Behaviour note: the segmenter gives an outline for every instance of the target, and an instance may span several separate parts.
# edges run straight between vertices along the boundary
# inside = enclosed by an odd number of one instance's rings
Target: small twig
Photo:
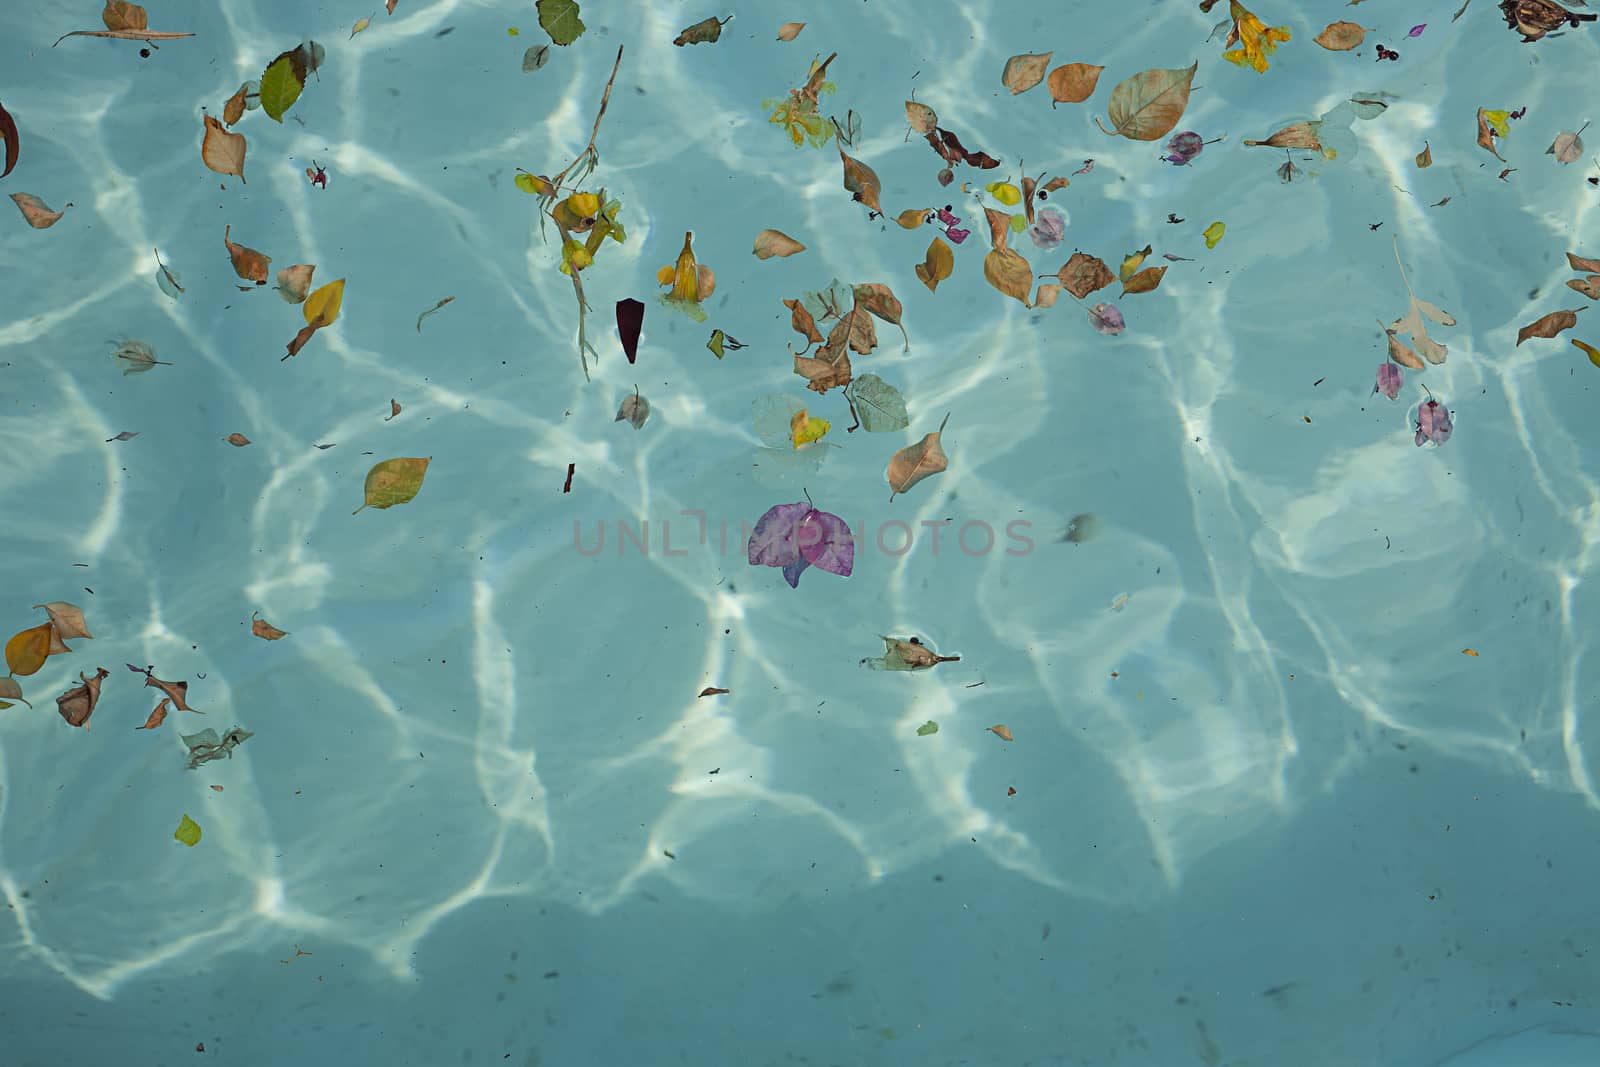
[[[599,110],[595,119],[590,139],[584,151],[565,169],[553,179],[553,184],[559,187],[567,175],[587,158],[596,155],[596,142],[601,121],[607,109],[610,93],[619,68],[624,46],[619,46],[613,70],[606,84]]]

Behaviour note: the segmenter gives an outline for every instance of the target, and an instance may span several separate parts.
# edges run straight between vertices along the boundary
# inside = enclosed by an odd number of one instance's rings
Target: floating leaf
[[[1588,122],[1576,132],[1563,132],[1557,136],[1546,153],[1554,155],[1558,163],[1569,164],[1575,161],[1584,152],[1584,145],[1581,138],[1582,131],[1587,128]]]
[[[1126,327],[1125,319],[1119,310],[1112,304],[1102,302],[1089,309],[1089,318],[1091,326],[1098,332],[1113,336],[1121,334]]]
[[[158,728],[163,724],[168,714],[171,703],[170,699],[164,697],[149,714],[144,724],[134,729],[139,730],[150,730]]]
[[[1570,288],[1592,299],[1600,299],[1600,275],[1592,274],[1584,279],[1576,279],[1568,280],[1566,284]]]
[[[44,229],[53,226],[73,204],[67,202],[59,212],[51,210],[45,202],[36,196],[26,193],[13,193],[11,197],[31,227],[38,229]]]
[[[755,238],[753,253],[759,259],[764,260],[775,257],[787,257],[805,250],[806,246],[776,229],[762,229]]]
[[[1312,40],[1326,49],[1334,51],[1348,51],[1360,46],[1363,42],[1366,29],[1355,23],[1344,21],[1338,21],[1330,24]]]
[[[148,42],[193,37],[194,33],[186,33],[151,31],[147,27],[147,13],[143,7],[123,0],[107,0],[102,16],[103,23],[107,26],[107,30],[89,31],[75,31],[62,35],[52,47],[69,37],[76,36],[88,36]]]
[[[1379,326],[1386,333],[1389,357],[1396,363],[1408,369],[1421,371],[1427,367],[1424,361],[1410,348],[1398,339],[1395,328],[1387,327],[1380,321]]]
[[[1566,256],[1573,271],[1600,272],[1600,259],[1592,259],[1580,257],[1573,253],[1567,251]]]
[[[942,238],[935,237],[927,249],[924,262],[915,266],[916,276],[929,288],[930,292],[936,292],[939,282],[950,277],[953,271],[954,262],[952,249]]]
[[[547,44],[528,48],[525,52],[520,66],[523,72],[532,72],[541,68],[548,60],[550,53],[550,48]]]
[[[632,298],[625,298],[616,302],[615,311],[620,342],[630,366],[636,362],[638,343],[641,335],[645,306],[642,302]]]
[[[341,278],[322,286],[308,296],[303,305],[303,312],[306,322],[310,325],[318,327],[332,324],[338,317],[342,304],[342,296],[345,286],[345,279]]]
[[[1275,132],[1264,140],[1244,140],[1244,146],[1264,146],[1287,149],[1307,149],[1322,152],[1323,148],[1318,139],[1318,131],[1323,123],[1319,120],[1310,122],[1305,121],[1294,123]]]
[[[124,431],[107,440],[106,444],[115,441],[126,441],[138,436],[140,432],[134,431]]]
[[[1110,284],[1118,279],[1099,258],[1076,251],[1056,274],[1065,289],[1080,300],[1093,292]]]
[[[300,47],[280,53],[267,67],[260,80],[260,102],[262,111],[275,121],[281,123],[283,116],[296,101],[303,91],[307,74],[307,55]]]
[[[810,417],[806,409],[802,407],[792,415],[789,436],[794,448],[799,449],[808,444],[821,439],[831,427],[830,421],[823,419]]]
[[[1118,276],[1123,282],[1127,282],[1134,274],[1138,272],[1143,262],[1152,252],[1152,246],[1148,245],[1144,249],[1128,254],[1121,263]]]
[[[270,257],[257,251],[231,241],[231,224],[225,226],[225,244],[236,273],[240,278],[263,286],[267,279],[270,261]]]
[[[1600,349],[1574,338],[1571,343],[1586,354],[1590,360],[1596,367],[1600,367]]]
[[[1392,362],[1387,361],[1378,367],[1376,377],[1375,392],[1380,392],[1391,400],[1395,399],[1403,386],[1404,378],[1401,369]]]
[[[133,340],[120,341],[113,355],[113,359],[117,360],[123,368],[124,376],[148,372],[156,365],[173,365],[156,359],[153,348],[145,342]]]
[[[86,728],[99,698],[102,680],[110,674],[103,668],[98,668],[93,678],[79,672],[81,684],[66,691],[56,698],[60,715],[70,726]]]
[[[1012,297],[1029,307],[1028,298],[1032,288],[1033,274],[1031,265],[1019,254],[1012,249],[993,249],[986,254],[983,266],[983,274],[992,286],[1002,293]]]
[[[878,283],[866,283],[853,287],[853,297],[856,304],[877,318],[894,325],[901,329],[904,341],[904,350],[909,352],[909,339],[901,322],[903,307],[888,286]]]
[[[185,813],[174,835],[175,839],[189,847],[197,845],[201,839],[202,834],[201,827]]]
[[[730,15],[725,21],[712,16],[683,30],[672,43],[680,47],[692,44],[705,43],[713,43],[719,40],[721,31],[726,22],[731,21],[733,16]]]
[[[280,269],[277,274],[277,289],[284,300],[291,303],[301,303],[306,300],[315,265],[299,264]]]
[[[1553,338],[1564,329],[1573,328],[1577,323],[1577,313],[1588,309],[1581,308],[1573,310],[1563,310],[1549,313],[1518,330],[1516,345],[1518,346],[1529,338]]]
[[[1025,54],[1013,56],[1006,62],[1002,76],[1002,84],[1009,88],[1014,96],[1038,85],[1044,78],[1052,52],[1040,54]]]
[[[939,729],[938,723],[930,719],[916,730],[918,736],[929,736],[937,733]]]
[[[354,24],[350,35],[350,39],[370,26],[371,17],[369,16],[357,20]]]
[[[20,685],[12,677],[0,677],[0,697],[18,700],[30,707],[33,705],[24,699]],[[6,703],[6,707],[12,706]]]
[[[723,358],[725,349],[734,351],[747,346],[743,343],[727,335],[721,329],[714,329],[712,335],[707,344],[707,348],[719,359]]]
[[[1269,27],[1235,0],[1230,1],[1230,12],[1234,20],[1233,28],[1228,38],[1228,44],[1238,42],[1240,47],[1223,53],[1223,58],[1239,66],[1249,66],[1258,73],[1265,73],[1268,68],[1266,56],[1274,53],[1279,42],[1288,42],[1292,37],[1287,27]]]
[[[1070,63],[1058,67],[1049,73],[1047,87],[1052,99],[1052,108],[1059,102],[1081,102],[1089,98],[1096,89],[1098,78],[1105,67],[1084,63]]]
[[[927,434],[921,441],[898,450],[891,458],[886,471],[886,476],[891,489],[891,500],[926,478],[949,469],[949,461],[942,448],[941,436],[949,417],[948,413],[937,431]]]
[[[908,123],[913,131],[924,136],[932,133],[937,127],[938,120],[936,114],[932,108],[924,104],[913,101],[905,101],[905,107]]]
[[[1423,316],[1445,327],[1455,325],[1456,321],[1452,316],[1426,301],[1418,299],[1412,291],[1400,260],[1397,239],[1394,244],[1396,258],[1410,301],[1410,309],[1406,315],[1384,329],[1388,332],[1411,336],[1417,348],[1430,363],[1441,364],[1446,360],[1447,348],[1428,336]],[[1396,361],[1409,367],[1402,356],[1396,355]],[[1391,340],[1391,353],[1395,353],[1395,343]],[[1410,352],[1403,345],[1399,348],[1405,352]]]
[[[960,661],[960,656],[940,656],[914,636],[904,640],[882,635],[885,646],[885,656],[861,660],[862,664],[872,669],[884,670],[912,671],[929,669],[941,663]],[[937,732],[937,726],[929,722],[933,727],[928,733]]]
[[[796,39],[806,24],[805,22],[791,22],[780,25],[778,32],[777,39],[783,42],[791,42]]]
[[[287,632],[281,630],[270,624],[263,619],[257,617],[257,613],[253,612],[251,626],[253,635],[268,641],[276,641],[288,636]]]
[[[1432,165],[1433,160],[1431,153],[1431,148],[1427,141],[1423,150],[1415,158],[1415,164],[1420,169],[1424,169]]]
[[[215,730],[207,729],[191,735],[180,735],[183,742],[189,748],[190,754],[187,767],[192,770],[204,763],[223,758],[231,758],[233,749],[254,734],[235,726],[219,738]]]
[[[1108,116],[1113,126],[1109,130],[1095,117],[1096,125],[1107,135],[1120,135],[1136,141],[1154,141],[1167,134],[1175,127],[1187,105],[1193,78],[1198,68],[1198,62],[1185,69],[1151,69],[1129,77],[1115,87],[1108,102]]]
[[[242,447],[247,446],[252,443],[245,435],[236,432],[228,434],[224,439],[225,442],[236,447]]]
[[[410,502],[420,491],[431,457],[425,458],[395,458],[380,462],[371,468],[365,479],[365,501],[352,515],[367,507],[383,509]]]
[[[1226,227],[1222,221],[1215,221],[1202,232],[1207,249],[1214,249],[1224,235]]]
[[[51,623],[44,623],[16,633],[6,644],[4,650],[5,661],[12,675],[24,677],[32,675],[42,668],[50,653],[54,631]]]
[[[1003,724],[998,724],[987,728],[988,731],[993,733],[1004,741],[1011,742],[1014,740],[1013,734],[1009,728]]]
[[[570,45],[587,29],[579,16],[579,4],[574,0],[537,0],[536,7],[539,23],[557,46]]]
[[[5,147],[4,168],[0,172],[0,178],[6,177],[13,170],[19,158],[20,144],[19,132],[13,117],[0,105],[0,139],[3,139]]]
[[[1476,143],[1503,162],[1505,160],[1499,154],[1495,146],[1490,117],[1496,114],[1500,116],[1500,125],[1504,125],[1506,112],[1491,113],[1479,107],[1477,114],[1477,136]],[[1507,135],[1502,131],[1501,136]]]
[[[205,133],[202,145],[202,160],[209,169],[220,174],[238,176],[244,181],[243,169],[247,147],[244,135],[230,132],[210,114],[203,116]]]
[[[429,316],[437,312],[455,299],[454,296],[447,296],[439,301],[428,309],[419,314],[416,325],[417,331],[420,335],[423,320]]]
[[[640,395],[636,387],[636,393],[624,399],[613,421],[627,421],[636,431],[642,428],[651,413],[650,403]]]
[[[863,429],[869,432],[894,432],[908,428],[909,422],[905,400],[897,390],[876,375],[867,374],[854,379],[847,388],[847,396],[854,406]]]
[[[1152,291],[1157,288],[1168,267],[1163,266],[1142,269],[1127,279],[1123,284],[1122,296]]]
[[[69,602],[52,602],[48,603],[32,605],[35,610],[42,608],[46,611],[57,638],[63,641],[73,639],[93,639],[89,632],[81,609]],[[52,651],[65,651],[64,647]]]
[[[843,183],[845,188],[853,194],[853,199],[867,206],[874,212],[883,213],[880,202],[881,182],[870,166],[844,153],[843,148],[838,147],[843,166]]]

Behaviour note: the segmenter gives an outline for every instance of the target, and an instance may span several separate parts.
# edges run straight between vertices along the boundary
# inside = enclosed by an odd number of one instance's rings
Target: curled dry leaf
[[[1013,734],[1007,726],[1003,724],[998,724],[988,728],[989,732],[993,733],[1004,741],[1010,742],[1014,740]]]
[[[39,197],[26,193],[13,193],[11,197],[31,227],[38,229],[44,229],[53,226],[73,204],[69,203],[65,204],[60,212],[52,211]]]
[[[779,27],[777,39],[783,42],[791,42],[796,39],[805,26],[806,22],[791,22],[783,24]]]
[[[144,724],[135,729],[140,730],[149,730],[158,728],[163,724],[167,716],[171,703],[170,698],[163,698],[150,713]]]
[[[1036,86],[1044,79],[1048,64],[1053,52],[1040,54],[1025,54],[1013,56],[1006,62],[1002,76],[1002,82],[1015,96]]]
[[[402,407],[395,399],[391,398],[391,413],[383,421],[387,422],[397,418],[402,411]]]
[[[636,430],[641,429],[647,420],[651,411],[649,402],[640,395],[636,386],[635,394],[626,398],[620,406],[614,421],[626,421]]]
[[[284,300],[296,304],[304,302],[310,287],[315,265],[297,264],[280,270],[277,274],[277,289]]]
[[[419,314],[416,324],[417,332],[421,334],[421,326],[424,319],[437,312],[455,299],[454,295],[443,298],[430,308]]]
[[[202,160],[209,169],[220,174],[238,176],[245,182],[243,170],[248,143],[243,135],[228,131],[216,118],[208,114],[203,117],[205,133],[202,145]]]
[[[926,136],[934,133],[937,128],[938,118],[934,110],[927,105],[914,101],[905,101],[905,107],[908,124],[915,133]]]
[[[904,342],[904,350],[909,352],[909,339],[902,323],[903,307],[888,286],[880,283],[866,283],[853,287],[853,296],[857,305],[879,319],[894,325],[901,330]]]
[[[1367,30],[1357,24],[1346,21],[1337,21],[1329,25],[1312,40],[1326,49],[1334,51],[1349,51],[1361,45]]]
[[[926,251],[924,262],[915,266],[916,276],[929,288],[930,292],[936,292],[939,282],[950,277],[953,271],[953,249],[941,238],[935,237]]]
[[[1065,289],[1080,300],[1118,279],[1099,258],[1076,251],[1058,272],[1057,276]]]
[[[716,695],[725,695],[731,693],[730,689],[714,687],[707,687],[698,694],[699,698]]]
[[[32,606],[34,610],[42,608],[46,611],[56,637],[61,640],[76,639],[91,639],[81,608],[67,602],[52,602],[44,604],[37,604]],[[67,651],[63,646],[59,651]]]
[[[1318,139],[1318,130],[1323,123],[1319,120],[1297,122],[1278,130],[1264,140],[1244,140],[1244,146],[1264,146],[1287,149],[1306,149],[1322,152],[1323,148]]]
[[[1408,369],[1420,371],[1425,369],[1426,365],[1422,359],[1411,349],[1399,340],[1394,329],[1387,327],[1380,321],[1379,326],[1385,333],[1387,340],[1389,357],[1396,363]]]
[[[1593,346],[1583,341],[1574,338],[1571,343],[1577,348],[1585,353],[1589,359],[1596,367],[1600,367],[1600,350]],[[20,694],[15,694],[20,698]]]
[[[1430,144],[1426,141],[1424,148],[1415,158],[1415,164],[1420,169],[1425,169],[1433,164]]]
[[[914,636],[904,640],[884,635],[880,635],[885,644],[885,655],[881,657],[862,659],[862,665],[878,670],[916,671],[929,669],[941,663],[960,661],[960,656],[943,656],[938,654]],[[918,730],[919,735],[929,735],[937,732],[938,726],[931,720]]]
[[[0,178],[7,176],[14,168],[19,158],[20,144],[19,132],[13,117],[0,105],[0,137],[5,145],[4,168],[0,172]]]
[[[921,441],[903,448],[894,453],[887,467],[886,476],[891,489],[891,500],[926,478],[949,469],[949,461],[942,447],[941,435],[950,418],[947,413],[938,431],[927,434]]]
[[[1573,328],[1577,323],[1577,313],[1588,309],[1581,308],[1573,310],[1563,310],[1547,314],[1518,330],[1516,345],[1520,346],[1527,338],[1553,338],[1564,329]]]
[[[1594,272],[1600,273],[1600,259],[1592,259],[1580,257],[1573,253],[1567,251],[1566,255],[1571,269],[1575,271]]]
[[[227,435],[224,439],[225,442],[236,447],[243,447],[251,444],[251,440],[241,433],[234,432]]]
[[[287,632],[281,630],[270,624],[263,619],[257,617],[258,613],[252,612],[251,628],[253,635],[268,641],[275,641],[287,636]]]
[[[1592,274],[1583,279],[1573,279],[1566,282],[1567,286],[1591,299],[1600,299],[1600,274]]]
[[[1096,124],[1106,135],[1120,135],[1136,141],[1153,141],[1169,133],[1177,124],[1187,106],[1193,79],[1198,67],[1197,62],[1185,69],[1150,69],[1134,75],[1121,82],[1113,89],[1108,105],[1108,116],[1112,125],[1109,130],[1095,117]]]
[[[91,678],[79,671],[81,685],[68,690],[56,698],[60,715],[70,726],[88,728],[88,723],[99,697],[102,680],[110,674],[103,668],[97,668],[95,675]]]
[[[243,279],[261,285],[266,283],[270,261],[269,257],[257,251],[231,241],[231,224],[225,226],[225,244],[237,275]]]
[[[1152,291],[1157,288],[1168,267],[1163,266],[1144,268],[1135,273],[1123,283],[1122,296]]]
[[[713,43],[719,40],[722,27],[733,18],[731,14],[727,20],[720,20],[713,16],[684,29],[674,40],[673,44],[680,47],[701,43]]]
[[[1084,63],[1070,63],[1058,67],[1048,75],[1047,88],[1052,98],[1052,107],[1059,102],[1084,102],[1094,93],[1098,79],[1105,67]]]
[[[883,213],[880,201],[881,182],[870,166],[844,153],[843,148],[838,146],[843,168],[843,183],[845,188],[853,194],[853,199],[868,206],[874,212]]]
[[[776,229],[762,229],[755,238],[753,253],[758,258],[764,260],[775,257],[787,257],[805,250],[806,246]]]
[[[223,111],[223,122],[230,127],[237,123],[242,117],[246,109],[246,103],[248,94],[248,83],[244,83],[225,103]]]
[[[1504,159],[1498,153],[1494,144],[1493,132],[1487,118],[1485,109],[1479,108],[1477,112],[1477,134],[1476,143],[1504,163]]]

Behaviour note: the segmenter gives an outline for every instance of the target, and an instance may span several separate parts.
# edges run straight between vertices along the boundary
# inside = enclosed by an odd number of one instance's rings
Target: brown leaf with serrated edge
[[[1485,109],[1479,108],[1477,112],[1477,134],[1476,143],[1488,151],[1504,163],[1504,159],[1499,154],[1494,144],[1492,131],[1485,117]]]
[[[1600,273],[1600,259],[1591,259],[1580,257],[1573,253],[1567,251],[1566,255],[1572,270],[1576,271]]]
[[[189,707],[186,702],[186,696],[188,685],[187,680],[175,683],[164,681],[155,677],[151,674],[147,674],[145,686],[157,688],[168,696],[177,710],[204,714],[196,709]]]
[[[942,447],[941,435],[950,418],[948,413],[937,431],[928,434],[920,441],[896,451],[888,464],[886,476],[891,489],[891,500],[926,478],[949,469],[949,461]]]
[[[0,173],[0,178],[6,177],[14,168],[19,158],[20,145],[19,132],[13,117],[0,105],[0,138],[4,139],[5,151],[4,169]]]
[[[1008,59],[1002,72],[1002,84],[1008,88],[1014,96],[1037,86],[1044,78],[1052,52],[1040,54],[1025,54],[1013,56]]]
[[[1122,296],[1152,291],[1157,288],[1164,274],[1168,268],[1164,266],[1144,268],[1137,272],[1123,283]]]
[[[1431,147],[1428,142],[1425,142],[1425,146],[1422,152],[1418,153],[1415,159],[1415,164],[1420,169],[1424,169],[1432,165]]]
[[[1379,320],[1380,328],[1386,333],[1389,357],[1396,363],[1405,368],[1420,371],[1425,369],[1426,365],[1422,359],[1410,348],[1398,339],[1396,331],[1387,327]]]
[[[238,122],[242,117],[246,108],[247,83],[241,85],[234,95],[225,102],[223,114],[223,122],[230,127]]]
[[[1516,345],[1520,346],[1523,341],[1531,337],[1548,339],[1553,338],[1563,330],[1575,327],[1577,323],[1577,313],[1588,309],[1581,308],[1573,310],[1563,310],[1550,313],[1523,327],[1518,331]]]
[[[248,143],[243,135],[228,131],[215,117],[208,114],[203,116],[205,133],[202,145],[202,160],[209,169],[220,174],[238,176],[245,182],[243,170]]]
[[[171,702],[169,698],[163,698],[148,716],[146,721],[142,726],[136,727],[136,730],[148,730],[160,727],[165,721]]]
[[[1013,734],[1008,727],[1002,724],[998,724],[988,728],[989,731],[995,734],[1003,740],[1009,742],[1014,740]]]
[[[1084,63],[1070,63],[1058,67],[1048,75],[1047,87],[1052,99],[1052,107],[1061,102],[1081,102],[1089,98],[1095,90],[1098,78],[1105,67]]]
[[[102,680],[110,674],[103,668],[98,668],[95,675],[91,678],[79,671],[81,685],[68,690],[56,698],[59,714],[70,726],[88,728],[88,723],[99,697]]]
[[[251,627],[253,635],[268,641],[275,641],[287,636],[287,632],[281,630],[257,617],[257,613],[253,612]]]
[[[270,261],[270,257],[257,251],[230,241],[231,225],[225,225],[225,244],[237,275],[243,279],[263,286],[267,279]]]
[[[1101,259],[1076,251],[1056,274],[1065,289],[1080,300],[1117,280],[1116,276]]]
[[[63,217],[67,209],[74,207],[72,203],[66,203],[60,211],[54,211],[38,197],[27,193],[13,193],[11,197],[31,227],[38,229],[45,229],[52,226]]]
[[[942,238],[934,237],[927,250],[924,262],[914,266],[915,274],[932,292],[936,292],[938,283],[952,275],[954,263],[953,250]]]
[[[1591,274],[1586,279],[1575,279],[1567,281],[1567,286],[1591,299],[1600,299],[1600,275]]]
[[[701,698],[713,695],[724,695],[730,693],[730,690],[725,688],[707,687],[697,695]]]

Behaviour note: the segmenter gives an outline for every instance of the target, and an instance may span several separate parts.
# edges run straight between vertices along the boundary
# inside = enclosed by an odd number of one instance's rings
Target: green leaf
[[[175,839],[192,848],[201,840],[202,832],[200,826],[185,813],[174,835]]]
[[[547,62],[550,52],[549,45],[540,45],[526,50],[522,60],[522,72],[531,72],[539,69]]]
[[[368,507],[383,509],[410,502],[420,490],[431,458],[395,458],[380,462],[371,468],[365,480],[365,503],[355,511]]]
[[[579,17],[579,6],[576,0],[537,0],[536,6],[540,25],[558,46],[570,45],[587,29]]]
[[[917,731],[918,736],[928,736],[937,733],[939,729],[938,725],[934,720],[929,720],[919,727]]]
[[[847,389],[847,394],[854,403],[863,429],[869,432],[892,432],[907,429],[909,422],[905,400],[897,390],[876,375],[866,374],[853,379]]]
[[[306,70],[304,53],[297,49],[282,53],[267,67],[261,79],[260,100],[262,110],[270,117],[281,124],[284,113],[296,102],[304,87]]]

